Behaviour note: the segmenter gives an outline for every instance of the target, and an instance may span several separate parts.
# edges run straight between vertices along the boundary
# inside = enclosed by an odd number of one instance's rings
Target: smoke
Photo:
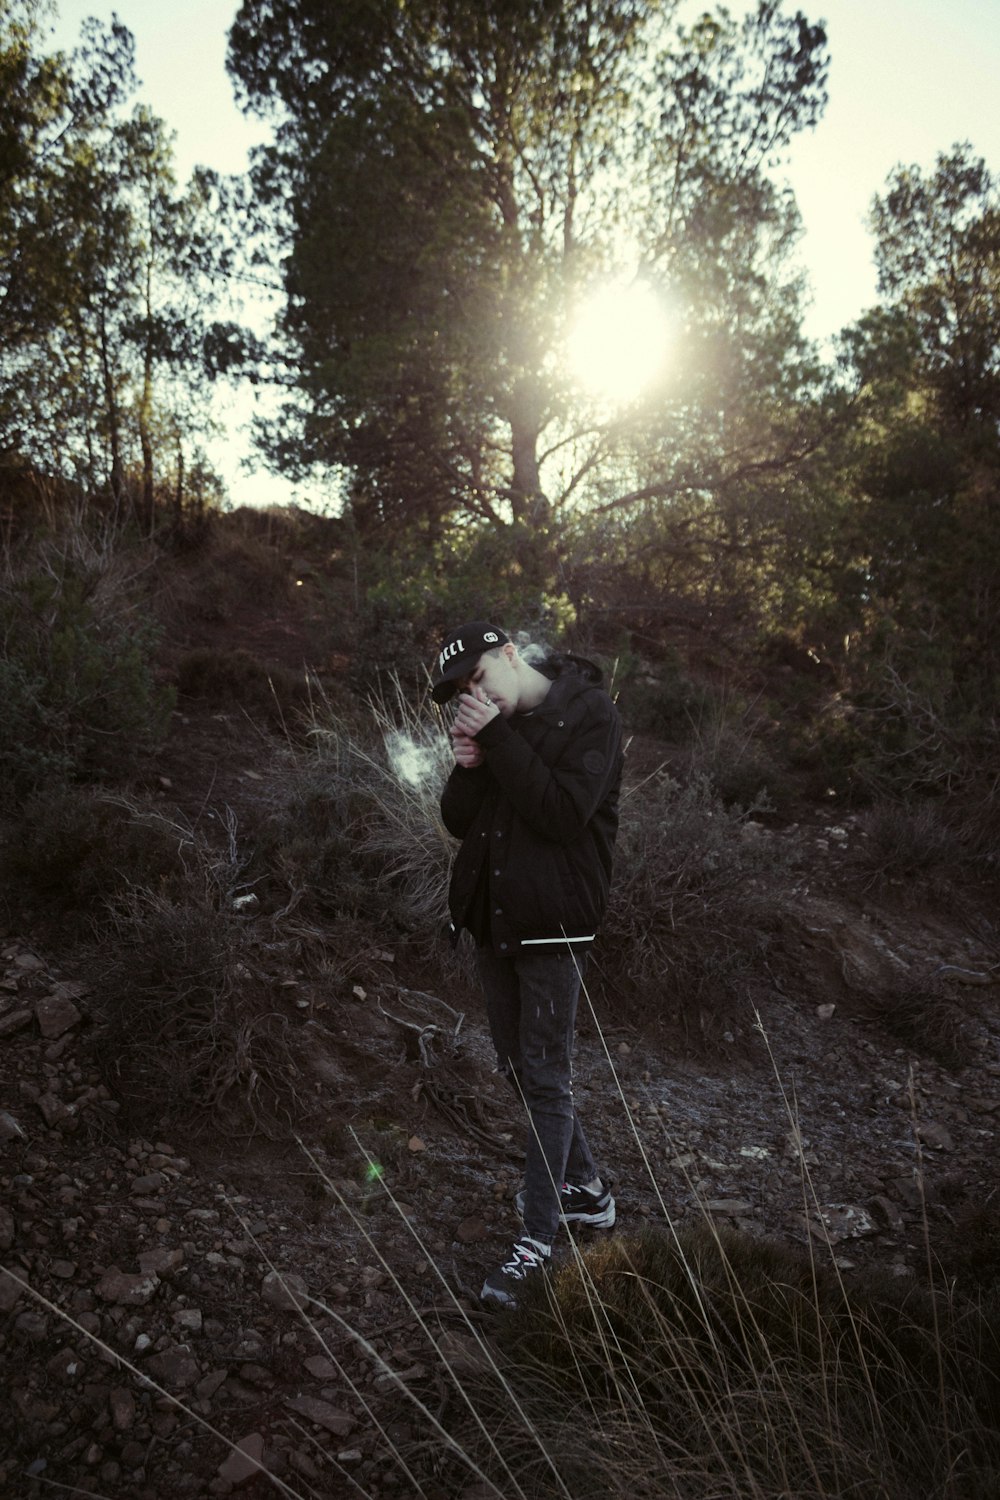
[[[520,657],[532,666],[538,668],[548,657],[549,653],[545,647],[519,633],[514,637]]]
[[[395,731],[385,737],[387,753],[393,772],[399,780],[414,788],[419,788],[431,779],[437,777],[439,770],[439,753],[432,747],[418,744],[410,735],[400,731]]]

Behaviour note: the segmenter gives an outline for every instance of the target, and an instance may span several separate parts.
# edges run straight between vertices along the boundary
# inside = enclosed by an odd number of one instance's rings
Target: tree
[[[798,226],[793,203],[770,182],[767,172],[794,132],[814,123],[825,102],[824,31],[766,2],[739,24],[722,11],[685,31],[672,28],[674,5],[651,0],[428,0],[358,0],[332,7],[319,0],[245,0],[231,34],[229,64],[248,106],[276,113],[277,141],[257,161],[257,190],[286,237],[284,331],[291,384],[288,412],[268,440],[271,459],[289,470],[317,461],[348,466],[358,521],[417,523],[433,538],[447,523],[484,524],[506,532],[522,565],[555,562],[554,528],[581,511],[632,512],[655,505],[701,505],[744,470],[793,462],[807,436],[793,422],[771,420],[790,392],[803,392],[812,376],[797,336],[796,287],[779,269]],[[631,408],[611,412],[582,397],[554,358],[583,288],[616,267],[625,241],[640,275],[679,304],[684,368]]]
[[[857,424],[843,456],[842,485],[853,501],[844,511],[841,550],[861,563],[855,575],[854,629],[858,632],[856,678],[866,694],[872,721],[887,749],[897,787],[949,786],[958,766],[978,766],[993,779],[996,757],[995,705],[1000,678],[1000,612],[996,606],[1000,559],[1000,208],[994,178],[966,144],[939,155],[930,173],[913,166],[897,168],[873,204],[871,217],[882,300],[846,334],[845,361],[857,384]]]
[[[184,468],[184,444],[192,445],[206,429],[207,384],[220,369],[220,348],[238,343],[233,326],[213,323],[212,312],[233,255],[223,230],[228,190],[215,175],[199,168],[184,189],[176,183],[167,128],[142,105],[124,113],[133,86],[133,38],[117,21],[108,32],[92,21],[85,24],[82,46],[69,58],[41,54],[37,10],[28,0],[0,0],[0,76],[6,80],[0,178],[0,448],[48,472],[73,476],[91,493],[106,486],[119,513],[132,509],[149,529],[160,475],[170,474],[176,506]]]

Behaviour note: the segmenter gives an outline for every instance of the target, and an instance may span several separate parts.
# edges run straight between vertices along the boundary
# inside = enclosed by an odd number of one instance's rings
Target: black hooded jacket
[[[449,899],[454,937],[466,927],[478,943],[489,945],[502,955],[572,945],[585,949],[594,938],[608,900],[623,761],[621,724],[617,710],[602,686],[599,668],[584,659],[564,655],[538,667],[553,683],[541,705],[529,713],[491,719],[475,738],[486,756],[483,765],[472,769],[454,767],[441,796],[442,817],[449,832],[463,841],[452,868]]]

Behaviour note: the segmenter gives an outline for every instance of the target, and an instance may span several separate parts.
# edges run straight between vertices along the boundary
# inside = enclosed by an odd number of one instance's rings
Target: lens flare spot
[[[626,404],[636,399],[663,371],[669,350],[671,323],[668,311],[654,287],[639,279],[624,283],[620,281],[607,282],[591,291],[581,303],[572,322],[567,341],[568,369],[575,380],[595,397],[615,404]]]

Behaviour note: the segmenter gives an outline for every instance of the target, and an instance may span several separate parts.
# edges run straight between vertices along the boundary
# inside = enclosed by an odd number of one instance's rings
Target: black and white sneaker
[[[480,1296],[482,1302],[495,1304],[510,1310],[517,1309],[519,1297],[527,1280],[543,1275],[550,1267],[551,1249],[525,1235],[515,1242],[510,1258],[500,1267],[486,1278]]]
[[[600,1191],[596,1193],[585,1187],[566,1182],[561,1188],[561,1201],[560,1224],[583,1224],[595,1228],[610,1228],[614,1225],[616,1216],[615,1201],[609,1189],[602,1183]],[[525,1193],[523,1189],[516,1195],[515,1205],[519,1214],[523,1216],[525,1201]]]

